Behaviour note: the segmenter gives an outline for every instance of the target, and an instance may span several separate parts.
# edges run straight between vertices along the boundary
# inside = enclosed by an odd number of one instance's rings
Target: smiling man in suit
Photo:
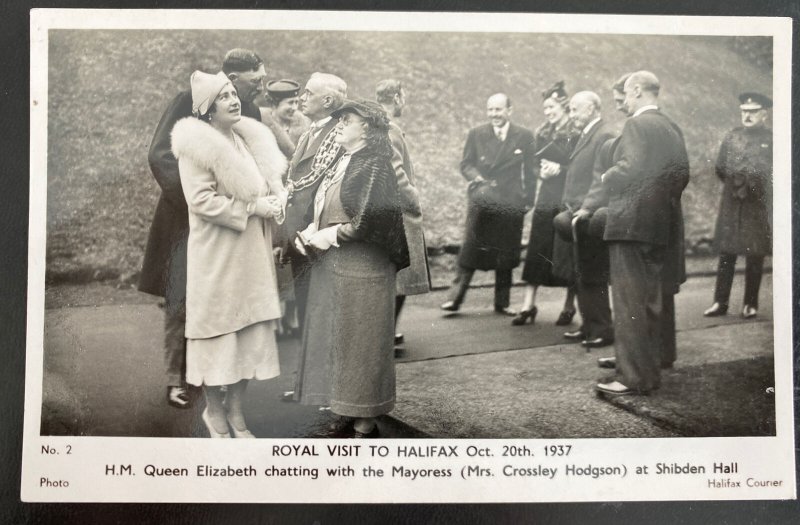
[[[674,295],[685,278],[681,200],[682,193],[689,180],[689,163],[683,136],[680,128],[660,111],[657,104],[660,87],[659,79],[649,71],[637,71],[624,82],[625,106],[630,117],[626,122],[614,155],[614,165],[602,174],[601,180],[609,195],[608,214],[604,236],[609,245],[615,328],[616,378],[596,385],[597,390],[605,395],[646,394],[660,387],[660,369],[672,367],[675,356],[675,326]]]
[[[576,282],[578,305],[582,319],[582,325],[578,330],[566,332],[564,338],[582,341],[583,346],[590,348],[611,345],[614,339],[608,292],[608,252],[604,242],[588,234],[589,220],[596,209],[605,205],[607,198],[600,179],[602,173],[596,161],[597,154],[603,144],[616,135],[612,127],[602,120],[600,98],[595,92],[583,91],[574,95],[569,102],[569,113],[575,127],[582,132],[570,157],[562,200],[563,211],[554,219],[555,231],[564,239],[573,243],[573,250],[554,252],[554,273]]]
[[[536,190],[534,171],[535,155],[533,133],[529,130],[511,123],[512,104],[506,93],[496,93],[487,100],[488,123],[469,130],[460,167],[462,176],[469,181],[469,198],[465,238],[459,254],[458,272],[450,292],[450,300],[441,305],[441,309],[450,312],[458,311],[463,301],[475,270],[495,270],[494,311],[501,314],[516,315],[509,307],[512,269],[520,263],[520,248],[523,220],[527,204],[533,202]]]

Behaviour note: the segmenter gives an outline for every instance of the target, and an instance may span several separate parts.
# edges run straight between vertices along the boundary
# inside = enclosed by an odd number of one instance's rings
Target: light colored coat
[[[177,122],[172,133],[172,149],[179,162],[180,179],[188,206],[190,231],[188,245],[186,338],[203,339],[234,332],[258,322],[280,318],[280,310],[272,250],[272,219],[267,220],[247,213],[247,205],[263,195],[274,194],[284,198],[286,194],[280,180],[287,167],[287,161],[278,148],[274,135],[266,127],[254,120],[244,117],[233,128],[234,132],[244,143],[252,156],[243,155],[220,133],[206,123],[190,117]]]

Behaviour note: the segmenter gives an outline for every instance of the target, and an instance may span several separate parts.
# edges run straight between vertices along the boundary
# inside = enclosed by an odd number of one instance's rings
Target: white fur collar
[[[233,131],[245,142],[258,167],[258,172],[238,154],[231,143],[227,139],[208,124],[193,117],[188,117],[178,121],[172,129],[172,151],[176,158],[186,157],[202,168],[212,172],[228,193],[235,198],[249,202],[266,193],[268,188],[274,193],[282,193],[281,177],[288,167],[287,161],[279,149],[274,135],[264,124],[245,116],[233,127]]]

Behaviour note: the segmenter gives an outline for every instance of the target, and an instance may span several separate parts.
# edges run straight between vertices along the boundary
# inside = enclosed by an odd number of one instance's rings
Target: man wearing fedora
[[[597,384],[596,390],[605,395],[646,394],[660,387],[661,368],[670,368],[675,358],[675,336],[674,295],[685,278],[681,197],[689,179],[689,163],[683,135],[679,127],[658,109],[660,82],[650,71],[639,71],[630,75],[624,84],[625,106],[630,117],[626,122],[613,157],[614,164],[600,178],[608,193],[609,201],[604,237],[609,247],[614,312],[616,377]]]
[[[716,174],[723,183],[722,197],[716,225],[715,244],[720,254],[713,304],[703,313],[707,317],[719,316],[727,314],[737,255],[745,255],[745,282],[744,299],[741,314],[745,319],[757,316],[759,290],[762,276],[764,258],[772,252],[771,208],[772,200],[772,130],[766,126],[768,109],[772,107],[772,99],[760,93],[746,92],[739,96],[742,126],[734,129],[727,134],[721,146],[716,164]]]
[[[139,283],[140,291],[164,298],[165,326],[165,355],[167,394],[167,403],[178,408],[188,408],[191,403],[185,381],[185,356],[186,348],[185,335],[186,271],[187,245],[189,231],[188,211],[179,176],[178,163],[171,150],[171,131],[177,121],[192,115],[192,97],[190,89],[180,93],[170,102],[157,127],[148,152],[148,161],[153,175],[161,190],[160,196],[150,230]],[[236,88],[241,104],[241,115],[260,120],[260,111],[253,101],[261,91],[266,74],[263,60],[253,51],[238,48],[227,51],[221,68]]]
[[[450,298],[439,307],[446,312],[458,312],[464,299],[475,270],[495,270],[494,312],[512,316],[516,313],[509,308],[512,271],[520,262],[520,246],[526,204],[534,201],[536,189],[534,172],[535,152],[533,132],[510,122],[512,107],[509,97],[503,93],[496,93],[489,98],[486,104],[488,123],[469,130],[460,166],[462,176],[469,182],[467,219],[464,240],[459,254],[457,275],[450,290]]]
[[[269,127],[277,139],[279,147],[287,158],[292,158],[299,139],[308,127],[308,121],[299,110],[299,102],[300,86],[296,81],[289,79],[281,79],[267,82],[263,97],[259,97],[264,103],[260,109],[262,122]]]
[[[602,119],[600,97],[595,93],[588,90],[574,94],[569,103],[569,113],[575,127],[582,132],[570,156],[562,202],[562,211],[554,218],[554,227],[558,235],[572,244],[573,249],[554,251],[554,273],[576,283],[578,306],[582,320],[582,326],[577,330],[564,333],[565,338],[581,342],[586,349],[611,345],[614,340],[608,288],[608,250],[603,240],[589,235],[589,222],[595,210],[606,205],[607,199],[599,177],[602,173],[597,159],[600,148],[616,135],[612,127]]]

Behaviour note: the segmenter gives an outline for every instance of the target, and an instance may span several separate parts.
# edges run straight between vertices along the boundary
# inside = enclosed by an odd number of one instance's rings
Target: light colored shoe
[[[602,357],[597,359],[597,364],[599,368],[612,369],[616,368],[616,357]]]
[[[239,430],[228,417],[227,419],[228,424],[232,432],[234,438],[244,438],[255,439],[256,437],[246,428],[243,430]]]
[[[728,307],[727,305],[724,305],[718,302],[714,302],[710,307],[703,312],[703,315],[707,317],[713,317],[725,315],[727,313]]]
[[[750,305],[745,305],[743,308],[742,313],[742,317],[746,319],[752,318],[756,317],[757,313],[757,308],[754,307]]]
[[[201,417],[203,421],[206,426],[208,431],[211,438],[229,438],[231,437],[229,432],[221,433],[217,432],[215,428],[212,423],[208,414],[208,409],[206,408],[203,412]]]
[[[617,381],[615,381],[608,383],[599,383],[595,386],[597,391],[604,394],[608,396],[616,396],[636,394],[637,392],[629,388],[623,384]]]

